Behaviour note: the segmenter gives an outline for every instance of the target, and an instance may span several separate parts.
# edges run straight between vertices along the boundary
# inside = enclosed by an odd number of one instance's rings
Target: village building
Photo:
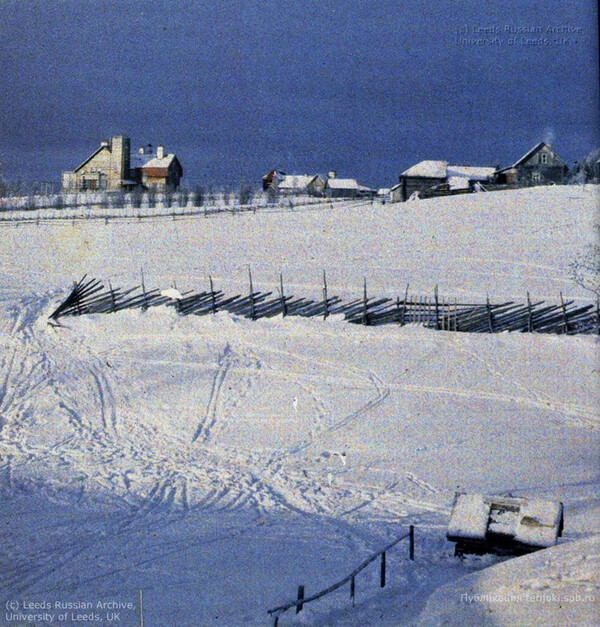
[[[450,193],[464,191],[472,191],[482,185],[491,181],[496,170],[494,167],[462,166],[449,165],[447,161],[435,160],[424,160],[403,172],[399,177],[399,183],[390,189],[390,198],[392,202],[404,202],[414,195],[418,195],[435,189],[441,192]]]
[[[352,198],[373,197],[377,195],[377,190],[358,184],[357,179],[347,178],[338,178],[335,171],[330,171],[324,186],[324,194],[330,198]]]
[[[267,174],[262,177],[262,187],[263,191],[272,190],[277,188],[279,184],[284,178],[286,176],[285,172],[279,170],[273,169],[268,172]]]
[[[289,195],[300,195],[305,194],[314,196],[318,196],[322,195],[325,183],[321,176],[305,174],[306,175],[285,175],[282,180],[278,182],[275,188],[282,194]]]
[[[157,190],[177,189],[184,170],[175,154],[165,154],[163,146],[158,146],[154,150],[151,145],[140,148],[139,152],[132,157],[130,139],[125,136],[113,136],[110,141],[102,141],[99,148],[74,170],[62,173],[62,190],[67,191],[93,191],[97,190],[116,191],[138,187]]]
[[[568,167],[545,142],[540,142],[511,166],[498,170],[495,177],[495,183],[505,185],[521,187],[534,185],[558,183],[564,182],[569,173]]]

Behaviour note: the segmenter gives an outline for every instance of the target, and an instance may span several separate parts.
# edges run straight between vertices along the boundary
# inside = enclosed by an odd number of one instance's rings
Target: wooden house
[[[279,193],[287,195],[307,195],[318,196],[322,195],[325,184],[324,180],[318,175],[313,175],[306,174],[302,175],[286,175],[273,186]]]
[[[272,190],[277,188],[279,184],[284,178],[286,176],[285,172],[279,170],[273,169],[268,172],[267,174],[262,177],[262,187],[263,191]]]
[[[491,181],[495,172],[494,167],[448,165],[447,161],[439,161],[425,160],[411,167],[399,176],[399,183],[390,190],[390,197],[392,202],[402,202],[407,200],[415,194],[427,193],[434,189],[449,193],[454,192],[473,191],[475,185]]]
[[[163,146],[159,145],[154,151],[151,145],[145,148],[143,146],[132,160],[130,171],[130,178],[145,188],[158,191],[173,190],[177,189],[181,178],[183,174],[183,169],[178,159],[175,154],[165,154]]]
[[[540,142],[512,165],[497,171],[495,178],[495,183],[518,187],[545,184],[560,183],[565,181],[569,173],[568,167],[545,142]]]

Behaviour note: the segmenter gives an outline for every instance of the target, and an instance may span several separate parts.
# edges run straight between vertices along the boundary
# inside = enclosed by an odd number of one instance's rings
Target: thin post
[[[411,524],[409,528],[409,559],[414,562],[414,525]]]
[[[381,554],[380,573],[380,587],[384,589],[386,582],[386,553],[384,550]]]
[[[403,302],[402,313],[400,323],[403,327],[405,323],[406,303],[408,296],[409,285],[408,282],[405,291],[405,293]]]
[[[180,313],[181,309],[181,301],[178,297],[176,300],[175,298],[175,309],[177,313]],[[177,285],[175,280],[173,280],[172,283],[174,290],[178,291],[177,289]]]
[[[528,332],[532,332],[533,330],[532,310],[532,306],[529,292],[527,292],[527,296],[528,316]]]
[[[76,297],[76,300],[77,312],[80,317],[82,314],[80,296],[79,292],[78,285],[75,281],[74,283],[74,289]]]
[[[273,623],[273,627],[278,627],[279,621],[279,616],[277,613],[274,617]]]
[[[458,329],[458,309],[457,300],[455,297],[454,306],[454,321],[453,330],[456,332]]]
[[[251,316],[250,316],[252,320],[255,320],[255,306],[253,286],[252,276],[251,269],[252,268],[248,267],[249,282],[250,296],[251,312]]]
[[[147,310],[148,308],[148,302],[146,290],[145,285],[144,275],[143,268],[141,268],[141,284],[144,301],[144,304],[142,308],[143,310]]]
[[[304,585],[299,585],[298,588],[297,598],[298,604],[296,607],[296,614],[298,614],[303,608],[303,603],[302,603],[305,597],[305,590]]]
[[[434,290],[435,304],[435,326],[436,330],[440,330],[439,315],[439,305],[438,290],[438,286],[436,285]]]
[[[284,287],[283,282],[282,273],[280,273],[280,295],[282,312],[282,316],[285,317],[287,314],[287,310],[284,292]]]
[[[212,314],[216,314],[216,301],[213,282],[212,277],[210,274],[209,276],[210,291],[211,297],[211,310]]]
[[[368,312],[368,308],[367,285],[367,281],[365,276],[363,286],[363,319],[362,321],[364,325],[369,325]]]
[[[355,605],[355,576],[352,576],[350,583],[350,595],[353,608]]]
[[[486,306],[488,317],[488,322],[490,334],[495,332],[494,327],[494,322],[492,310],[489,298],[489,294],[487,295],[486,296]]]
[[[324,309],[324,313],[323,317],[324,321],[328,316],[329,314],[328,303],[328,291],[327,286],[326,273],[324,269],[323,272],[323,293]]]
[[[110,292],[112,309],[112,313],[116,313],[116,303],[115,294],[111,283],[109,279],[109,288]]]
[[[563,334],[568,334],[568,328],[567,313],[566,308],[563,297],[562,290],[560,293],[561,306],[562,310]]]

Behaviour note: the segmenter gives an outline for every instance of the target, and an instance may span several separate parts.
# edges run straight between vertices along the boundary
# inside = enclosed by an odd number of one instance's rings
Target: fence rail
[[[355,602],[356,584],[356,576],[369,565],[380,557],[380,587],[383,588],[386,584],[386,553],[403,540],[409,539],[409,559],[414,562],[414,526],[410,525],[408,532],[395,539],[385,547],[375,553],[365,560],[348,575],[342,579],[317,593],[309,597],[305,597],[305,589],[303,585],[298,586],[297,599],[286,604],[267,610],[267,613],[273,617],[273,623],[274,627],[278,626],[279,617],[288,610],[295,607],[298,614],[302,610],[304,605],[308,603],[319,599],[350,583],[350,596],[353,607]]]
[[[510,301],[494,304],[487,298],[485,303],[459,303],[439,296],[437,287],[432,297],[411,295],[407,286],[403,298],[370,297],[364,280],[362,297],[346,302],[338,296],[330,296],[326,274],[323,274],[323,299],[318,301],[286,294],[282,275],[276,291],[261,292],[254,289],[252,275],[249,270],[249,290],[247,295],[238,294],[227,296],[220,290],[215,290],[211,276],[209,292],[183,292],[155,289],[147,290],[142,272],[141,285],[128,289],[113,288],[110,282],[108,288],[99,280],[84,277],[73,285],[71,292],[49,317],[55,321],[61,317],[97,313],[113,313],[119,310],[137,308],[145,309],[160,305],[173,306],[180,315],[206,315],[224,311],[254,320],[276,316],[327,317],[338,314],[350,323],[374,326],[386,324],[419,324],[436,330],[476,333],[497,333],[507,331],[561,334],[600,334],[600,303],[577,303],[560,295],[559,302],[552,304],[542,300],[533,302],[528,294],[524,304]]]

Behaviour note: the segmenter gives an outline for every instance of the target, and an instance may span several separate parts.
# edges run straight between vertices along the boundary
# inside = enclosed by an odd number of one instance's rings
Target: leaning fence
[[[280,606],[267,610],[267,612],[273,619],[273,623],[274,627],[278,626],[280,616],[287,611],[296,607],[296,614],[303,610],[304,605],[319,599],[337,590],[347,584],[349,584],[350,592],[350,598],[353,606],[355,605],[356,593],[356,576],[369,565],[378,559],[380,560],[379,579],[379,584],[381,588],[385,587],[387,566],[386,557],[387,552],[402,541],[408,539],[409,541],[409,559],[414,562],[414,526],[410,525],[408,532],[395,539],[384,548],[378,551],[365,560],[347,576],[326,588],[308,597],[305,596],[305,585],[298,586],[297,599]]]
[[[341,315],[350,323],[370,326],[419,324],[437,330],[474,333],[527,332],[573,335],[578,334],[600,334],[600,301],[584,303],[564,298],[561,292],[557,303],[550,303],[544,300],[532,300],[528,293],[525,302],[506,301],[493,304],[488,297],[484,303],[460,303],[455,299],[441,298],[436,287],[431,297],[410,295],[408,285],[402,298],[372,297],[368,294],[366,279],[363,285],[362,295],[347,302],[337,295],[330,295],[325,272],[323,278],[322,299],[316,300],[287,294],[282,275],[275,291],[260,292],[254,289],[251,270],[248,273],[248,294],[225,295],[222,290],[215,290],[213,280],[209,276],[209,289],[203,292],[153,289],[148,289],[142,272],[140,285],[129,289],[114,288],[109,281],[107,288],[100,280],[84,277],[73,285],[71,292],[49,317],[55,321],[62,317],[102,313],[112,313],[125,309],[142,309],[162,305],[174,307],[180,315],[206,315],[224,311],[254,320],[278,316],[321,317],[325,319],[333,315]]]

